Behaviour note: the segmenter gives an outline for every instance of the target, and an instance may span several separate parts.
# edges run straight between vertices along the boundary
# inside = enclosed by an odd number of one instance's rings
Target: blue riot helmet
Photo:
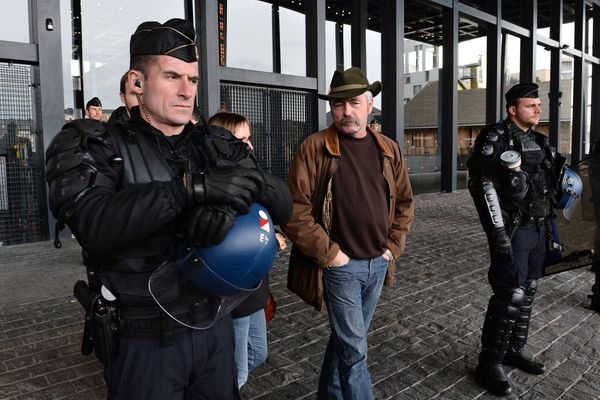
[[[179,250],[182,261],[177,263],[179,270],[183,273],[203,292],[220,296],[229,296],[254,290],[268,272],[272,265],[278,248],[273,223],[268,211],[261,205],[254,203],[247,214],[237,216],[234,224],[221,243],[209,247],[199,248],[188,246]]]
[[[583,190],[583,184],[581,178],[575,171],[570,168],[565,166],[562,171],[560,179],[560,183],[561,197],[556,208],[563,209],[563,214],[567,220],[570,220],[579,204]]]

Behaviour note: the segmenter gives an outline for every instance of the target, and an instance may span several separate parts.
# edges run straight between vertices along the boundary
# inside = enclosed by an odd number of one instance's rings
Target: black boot
[[[479,363],[476,370],[476,377],[480,384],[493,394],[500,396],[505,396],[511,394],[511,387],[502,365],[509,343],[512,329],[524,298],[524,291],[520,288],[516,288],[496,293],[490,298],[482,332],[482,348],[479,358]]]
[[[600,261],[595,261],[592,265],[592,269],[595,273],[595,280],[594,284],[592,288],[592,294],[587,297],[591,299],[590,309],[600,312]]]
[[[525,351],[524,348],[527,341],[530,320],[533,302],[537,288],[537,284],[535,280],[526,282],[524,301],[521,307],[515,323],[507,352],[504,359],[503,364],[515,367],[530,374],[539,375],[545,373],[545,365],[535,360],[532,355]]]

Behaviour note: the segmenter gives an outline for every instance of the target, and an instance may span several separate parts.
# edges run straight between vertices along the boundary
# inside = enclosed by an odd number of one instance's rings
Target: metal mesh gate
[[[33,66],[0,63],[0,245],[13,244],[43,240],[41,208],[46,206],[40,204],[40,186],[44,184],[43,170],[40,166],[42,159],[39,148],[41,139],[35,128],[35,109],[32,80]]]
[[[315,131],[313,123],[314,117],[314,97],[311,92],[269,88],[234,84],[221,84],[221,104],[223,109],[244,115],[250,120],[252,141],[255,153],[261,168],[285,180],[294,154],[299,144],[310,134]]]

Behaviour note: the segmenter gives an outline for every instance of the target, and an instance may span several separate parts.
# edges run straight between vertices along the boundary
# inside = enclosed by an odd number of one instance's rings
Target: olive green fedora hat
[[[333,75],[328,94],[316,94],[319,98],[324,100],[339,99],[345,99],[354,97],[362,94],[367,91],[369,91],[375,96],[381,92],[382,86],[381,81],[376,81],[371,84],[370,85],[364,73],[360,68],[352,67],[342,72],[336,70]]]

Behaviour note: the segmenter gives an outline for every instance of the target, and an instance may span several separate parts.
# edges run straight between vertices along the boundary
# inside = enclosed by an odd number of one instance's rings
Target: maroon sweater
[[[386,250],[388,216],[388,207],[387,203],[388,191],[387,185],[382,172],[382,164],[381,157],[375,141],[371,134],[359,140],[339,133],[341,157],[339,166],[334,176],[332,189],[333,197],[333,212],[331,237],[349,257],[357,259],[368,259],[380,256]]]

